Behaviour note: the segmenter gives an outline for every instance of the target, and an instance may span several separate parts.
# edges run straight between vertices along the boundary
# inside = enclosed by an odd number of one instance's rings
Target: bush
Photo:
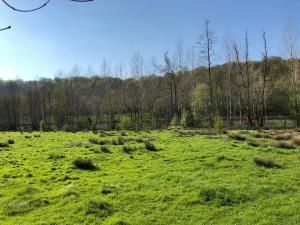
[[[118,125],[118,129],[129,130],[135,130],[136,126],[135,122],[129,117],[128,116],[124,116],[120,118],[120,121]]]
[[[194,117],[193,113],[189,110],[188,111],[184,111],[181,117],[181,126],[186,127],[194,127]]]
[[[281,168],[281,166],[272,160],[270,159],[266,159],[258,157],[255,157],[254,160],[255,164],[262,167],[269,168]]]
[[[42,119],[39,123],[39,128],[40,132],[42,132],[46,130],[46,122],[43,120]]]
[[[101,152],[106,153],[111,153],[111,152],[108,146],[101,146]]]
[[[145,144],[145,148],[150,151],[157,151],[157,149],[155,145],[149,141],[146,141]]]
[[[8,144],[13,145],[11,144],[15,144],[15,141],[11,139],[9,139],[8,142]]]
[[[246,139],[246,137],[240,134],[233,134],[228,136],[232,139],[234,139],[240,141],[245,141]]]
[[[174,116],[170,122],[170,127],[177,127],[180,123],[180,121],[178,117],[176,116]]]
[[[224,122],[222,117],[218,116],[216,116],[215,119],[214,123],[214,127],[215,131],[219,134],[222,134],[224,129]]]
[[[276,148],[291,149],[295,148],[295,146],[290,142],[284,141],[280,141],[278,142],[274,145]]]
[[[78,160],[74,160],[73,163],[74,166],[79,169],[86,170],[94,170],[98,168],[93,164],[93,160],[89,159],[76,159]]]
[[[126,154],[130,154],[134,152],[134,148],[129,146],[124,146],[123,148],[123,152],[128,153]]]

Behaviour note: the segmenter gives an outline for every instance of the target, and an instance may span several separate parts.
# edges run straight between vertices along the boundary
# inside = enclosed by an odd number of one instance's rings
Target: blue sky
[[[95,0],[91,3],[73,3],[67,0],[51,0],[50,4],[45,8],[37,12],[24,14],[15,12],[0,4],[0,26],[12,25],[14,29],[0,33],[0,79],[7,79],[21,78],[27,80],[39,77],[52,77],[58,70],[69,71],[77,62],[84,70],[89,64],[97,71],[101,66],[102,59],[105,58],[115,65],[122,63],[126,68],[134,53],[139,53],[147,60],[155,57],[159,63],[165,51],[173,52],[176,41],[182,41],[185,47],[191,47],[195,45],[203,23],[207,19],[211,20],[211,26],[215,31],[218,38],[216,50],[219,61],[223,57],[222,41],[226,35],[230,35],[238,40],[242,40],[245,30],[249,32],[251,59],[259,59],[262,46],[261,35],[264,29],[268,36],[271,55],[280,55],[280,43],[282,39],[282,31],[289,20],[296,25],[300,20],[300,0],[174,0]],[[28,8],[38,5],[43,0],[6,0],[17,6]]]

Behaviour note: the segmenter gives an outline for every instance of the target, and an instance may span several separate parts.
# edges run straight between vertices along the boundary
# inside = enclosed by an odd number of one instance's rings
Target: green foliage
[[[184,111],[182,114],[181,119],[181,125],[182,127],[191,128],[195,126],[194,116],[192,112],[190,110],[186,110],[188,111]]]
[[[90,116],[88,117],[88,121],[90,129],[90,130],[95,131],[97,127],[97,117],[95,116]]]
[[[46,130],[46,122],[42,119],[39,123],[39,128],[40,132],[42,132]]]
[[[219,134],[222,134],[224,129],[224,122],[222,117],[220,116],[216,116],[214,122],[214,127],[215,131]]]
[[[180,120],[177,116],[173,116],[173,117],[170,122],[170,126],[173,127],[179,126],[180,124]]]
[[[118,129],[125,130],[134,130],[136,129],[136,125],[135,123],[130,117],[126,116],[122,116],[120,119],[120,121],[118,125]]]

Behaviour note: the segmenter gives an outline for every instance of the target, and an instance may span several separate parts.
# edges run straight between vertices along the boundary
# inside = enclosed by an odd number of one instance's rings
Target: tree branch
[[[0,28],[0,31],[2,31],[6,30],[11,29],[11,26],[8,26],[4,28]]]
[[[42,5],[36,8],[30,9],[19,9],[15,7],[10,4],[5,0],[2,0],[3,3],[8,7],[15,11],[22,12],[31,12],[39,10],[45,7],[50,1],[51,0],[48,0]]]
[[[45,0],[47,1],[40,6],[32,9],[20,9],[15,7],[9,3],[5,0],[1,0],[6,6],[15,11],[24,13],[37,11],[47,6],[50,1],[51,0]],[[83,3],[86,2],[91,2],[94,0],[70,0],[70,1]],[[2,31],[6,30],[11,29],[11,26],[8,26],[4,28],[0,28],[0,31]]]

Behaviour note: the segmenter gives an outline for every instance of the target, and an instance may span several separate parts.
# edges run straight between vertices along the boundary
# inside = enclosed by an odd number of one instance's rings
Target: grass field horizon
[[[299,171],[300,159],[300,150],[297,146],[297,131],[231,131],[227,134],[219,134],[206,130],[155,130],[153,131],[109,131],[68,133],[64,132],[35,132],[31,133],[7,132],[0,133],[1,146],[0,151],[0,224],[114,224],[118,225],[133,224],[268,224],[300,224],[300,175]]]

